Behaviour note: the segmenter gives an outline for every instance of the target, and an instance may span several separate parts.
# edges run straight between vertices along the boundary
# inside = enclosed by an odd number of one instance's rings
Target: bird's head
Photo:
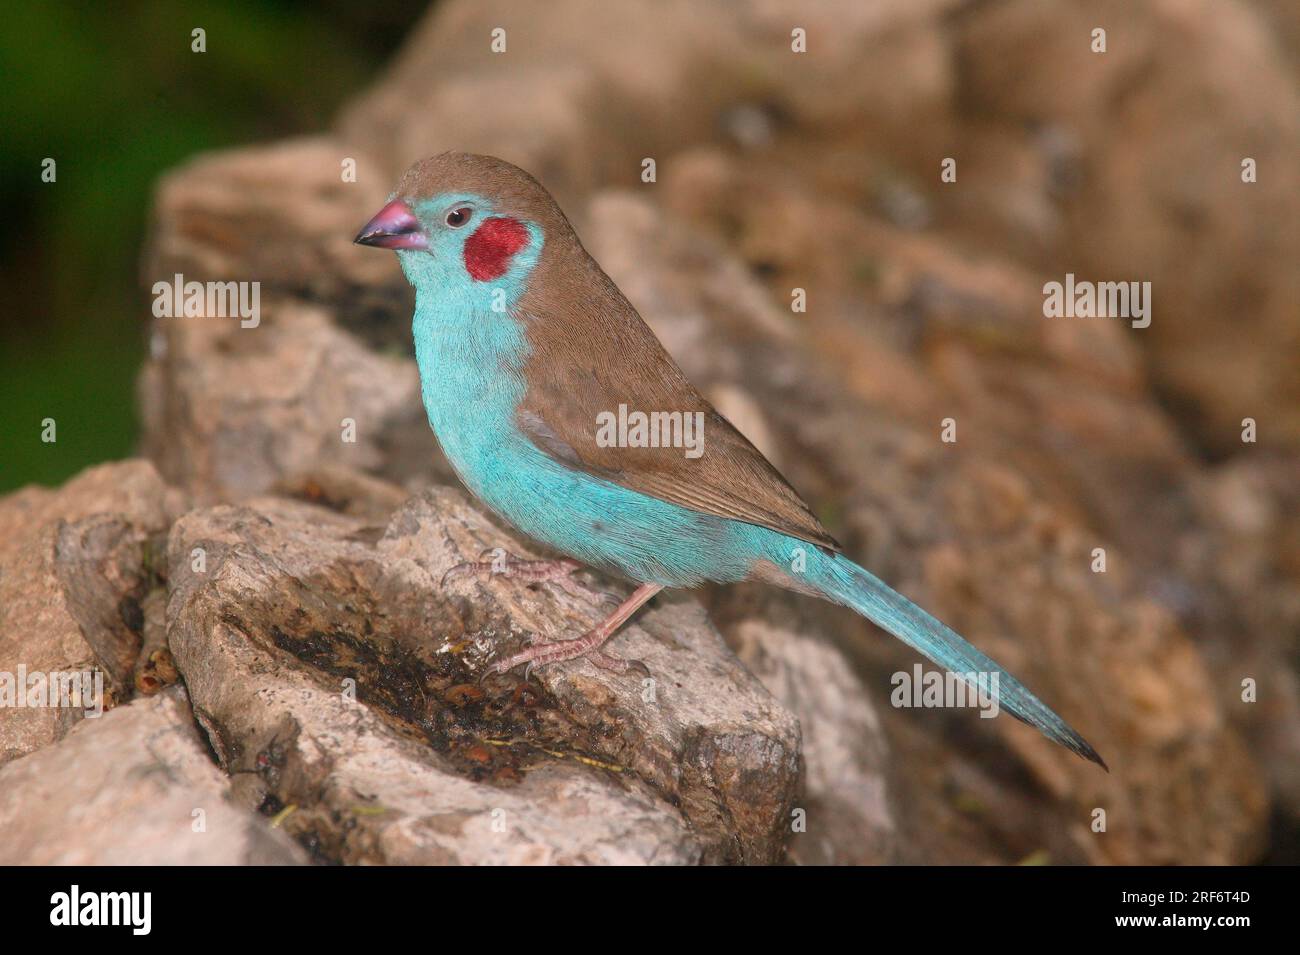
[[[573,232],[548,192],[525,171],[494,157],[462,153],[445,153],[417,162],[403,175],[389,201],[357,234],[356,243],[396,250],[405,275],[418,291],[442,295],[457,295],[495,307],[513,307],[522,296],[548,242],[566,244]]]

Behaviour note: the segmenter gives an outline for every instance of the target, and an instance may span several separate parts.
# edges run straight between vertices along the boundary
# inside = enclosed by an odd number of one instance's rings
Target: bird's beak
[[[394,200],[386,205],[362,228],[354,240],[354,243],[396,250],[422,250],[428,248],[428,239],[410,207],[400,200]]]

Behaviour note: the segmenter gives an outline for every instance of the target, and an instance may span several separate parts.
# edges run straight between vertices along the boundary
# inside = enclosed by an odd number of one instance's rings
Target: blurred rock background
[[[209,26],[207,54],[188,53],[188,21],[142,85],[162,104],[96,111],[151,122],[173,140],[116,185],[75,175],[96,126],[68,121],[58,186],[32,186],[51,124],[28,103],[29,144],[5,161],[41,243],[9,233],[5,275],[29,302],[5,318],[5,380],[5,483],[61,479],[86,464],[138,451],[146,460],[90,472],[57,493],[29,488],[0,502],[0,670],[22,660],[97,661],[126,703],[178,678],[158,649],[168,647],[222,769],[258,776],[229,797],[270,817],[314,799],[283,826],[310,855],[343,862],[494,859],[471,824],[483,800],[454,779],[547,793],[523,840],[537,860],[609,861],[611,844],[644,861],[1239,863],[1300,858],[1300,316],[1300,16],[1286,3],[1177,0],[1145,4],[1029,0],[778,3],[443,2],[418,19],[388,68],[362,93],[364,65],[383,55],[397,28],[280,7],[273,43],[226,42]],[[592,251],[692,377],[785,472],[854,555],[1003,661],[1086,735],[1113,766],[1107,777],[1010,721],[889,707],[889,677],[914,657],[850,614],[754,587],[701,594],[720,633],[780,706],[728,675],[763,716],[738,745],[731,712],[700,709],[709,685],[679,683],[685,734],[635,720],[613,741],[591,714],[635,708],[627,688],[588,679],[580,664],[543,675],[545,719],[522,719],[457,689],[461,671],[404,644],[420,625],[478,633],[537,613],[502,592],[497,617],[396,600],[389,575],[425,581],[423,566],[375,571],[432,525],[479,526],[427,486],[448,480],[420,410],[409,338],[410,295],[392,259],[349,244],[409,161],[448,148],[494,153],[528,168],[555,193]],[[367,770],[306,741],[361,731],[322,702],[284,719],[220,689],[250,645],[280,661],[270,688],[401,664],[433,701],[373,686],[384,723],[360,733],[429,775],[424,796],[386,790],[399,820],[352,819]],[[225,319],[151,321],[142,288],[172,276],[262,282],[263,324],[253,331]],[[1043,318],[1041,286],[1069,272],[1094,281],[1151,281],[1153,323]],[[205,88],[245,66],[248,126],[189,133],[173,119],[176,89]],[[44,721],[0,729],[0,777],[90,732]],[[671,604],[645,625],[711,660],[711,628]],[[553,835],[575,787],[613,823],[576,845]],[[504,728],[604,765],[577,769],[497,746]],[[221,541],[221,573],[202,586],[185,565],[193,541]],[[331,639],[305,647],[273,609],[297,601]],[[137,197],[105,233],[84,219],[131,179]],[[360,615],[388,622],[379,659],[356,659]],[[141,195],[154,172],[229,137],[273,142],[189,159]],[[140,439],[129,438],[127,388],[141,341],[150,342],[134,402]],[[151,208],[141,271],[123,262]],[[756,790],[723,768],[758,766],[771,784]],[[780,834],[790,808],[808,812],[808,832]],[[316,529],[287,497],[333,513]],[[40,418],[59,420],[58,446],[39,443]],[[250,858],[273,851],[261,836],[242,835]],[[339,442],[341,418],[358,421],[358,443]],[[412,733],[431,744],[436,757],[401,748]],[[176,701],[137,717],[175,722]],[[43,91],[50,69],[31,59],[30,82]],[[957,420],[957,444],[939,441],[941,419]],[[943,158],[957,159],[957,182],[939,181]],[[431,793],[459,808],[450,829]],[[807,53],[791,52],[793,28],[807,30]],[[225,13],[231,37],[256,20]],[[1241,182],[1243,158],[1257,161],[1258,182]],[[1257,421],[1258,442],[1241,441],[1245,417]],[[1091,52],[1094,28],[1106,29],[1106,53]],[[806,290],[807,311],[790,310],[793,289]]]

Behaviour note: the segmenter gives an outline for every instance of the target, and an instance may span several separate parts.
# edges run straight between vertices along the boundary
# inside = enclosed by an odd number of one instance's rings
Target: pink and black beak
[[[354,239],[354,243],[396,250],[422,250],[428,248],[428,238],[410,207],[399,199],[390,202],[365,225]]]

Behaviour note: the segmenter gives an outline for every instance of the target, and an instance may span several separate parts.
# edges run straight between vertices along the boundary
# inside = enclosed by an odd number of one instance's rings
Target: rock
[[[141,603],[156,584],[156,566],[168,526],[183,507],[183,496],[166,486],[148,461],[135,460],[89,468],[59,490],[28,487],[0,500],[0,672],[18,683],[19,667],[28,675],[99,671],[109,703],[128,699],[133,691],[132,672],[141,647],[143,624]],[[60,738],[84,714],[81,707],[36,707],[0,705],[0,764]]]
[[[412,362],[371,352],[350,334],[334,326],[325,311],[312,305],[267,303],[263,325],[248,329],[219,318],[227,324],[180,324],[211,321],[206,319],[163,319],[166,356],[142,377],[142,390],[153,409],[144,446],[167,476],[203,499],[229,499],[264,492],[280,483],[321,467],[343,465],[360,470],[376,467],[384,458],[387,437],[392,421],[406,421],[408,409],[420,409],[417,377]],[[426,448],[427,471],[433,471],[434,453]]]
[[[788,858],[799,864],[883,864],[899,861],[899,832],[891,800],[888,739],[866,691],[854,673],[851,661],[832,644],[814,612],[787,594],[757,585],[743,585],[721,591],[709,611],[743,663],[800,721],[805,769],[801,824],[789,841]]]
[[[153,319],[153,349],[138,386],[144,415],[144,449],[167,478],[205,500],[221,500],[261,493],[315,469],[340,466],[359,471],[384,464],[389,475],[404,452],[413,455],[407,471],[439,474],[420,406],[418,380],[413,364],[401,357],[411,352],[409,318],[412,295],[393,262],[352,245],[352,236],[383,202],[388,189],[361,159],[357,184],[339,181],[344,149],[326,138],[201,159],[170,174],[160,188],[144,273],[146,285],[182,275],[185,280],[259,282],[260,315],[255,324],[236,317],[161,317]],[[418,448],[410,453],[406,433],[419,438]]]
[[[203,726],[227,773],[260,781],[263,805],[295,808],[283,825],[322,858],[347,862],[774,862],[781,857],[798,779],[799,725],[731,655],[696,603],[679,598],[660,601],[616,638],[614,652],[644,661],[653,678],[615,675],[579,660],[540,669],[529,682],[516,674],[479,681],[489,660],[519,647],[524,632],[555,636],[588,628],[609,608],[603,590],[535,592],[508,581],[455,580],[439,588],[444,571],[490,547],[523,550],[453,491],[440,488],[410,502],[393,516],[386,530],[313,506],[270,498],[192,512],[175,524],[170,541],[169,643]]]
[[[1059,280],[1067,269],[1097,279],[1152,281],[1154,309],[1151,326],[1134,335],[1162,389],[1177,401],[1180,423],[1199,445],[1220,456],[1240,450],[1241,417],[1268,419],[1266,446],[1294,449],[1300,440],[1300,402],[1293,357],[1300,342],[1293,315],[1300,292],[1300,171],[1292,160],[1300,146],[1300,89],[1267,19],[1250,5],[1197,0],[1182,4],[1104,4],[1100,10],[1065,0],[1018,0],[972,7],[954,22],[962,95],[971,107],[972,126],[990,124],[1002,139],[1032,140],[1050,123],[1077,139],[1078,187],[1056,201],[1064,226],[1043,260]],[[1090,51],[1090,31],[1103,23],[1110,39],[1104,55]],[[1257,182],[1242,182],[1242,162],[1249,157],[1257,163]],[[986,221],[974,227],[988,240],[992,238]]]
[[[188,279],[259,281],[263,300],[293,298],[309,301],[349,301],[358,325],[367,313],[392,303],[385,296],[401,288],[386,283],[397,275],[393,263],[355,248],[352,241],[357,231],[383,203],[392,184],[382,181],[386,173],[364,154],[351,155],[337,140],[323,136],[200,157],[175,169],[159,180],[143,276],[147,288],[155,281],[171,282],[178,271]],[[177,326],[241,323],[238,318],[207,317],[175,320]],[[355,162],[355,181],[344,180],[344,163]]]
[[[1300,633],[1300,486],[1300,455],[1262,454],[1228,462],[1198,476],[1191,495],[1203,534],[1185,533],[1176,550],[1182,576],[1201,585],[1195,600],[1182,588],[1173,595],[1196,624],[1202,650],[1217,674],[1214,687],[1224,707],[1249,740],[1262,768],[1271,781],[1279,816],[1293,826],[1300,820],[1300,676],[1295,665],[1296,639],[1278,639],[1279,635]]]
[[[288,865],[305,863],[305,853],[283,835],[229,801],[229,782],[213,763],[197,731],[183,689],[177,688],[118,707],[97,719],[80,721],[60,742],[0,767],[0,832],[0,865],[224,865],[247,864]]]
[[[636,182],[642,157],[660,155],[683,135],[708,136],[714,132],[718,109],[743,80],[745,56],[735,17],[722,8],[703,7],[676,0],[656,8],[579,0],[555,5],[546,11],[467,3],[453,4],[424,19],[393,64],[388,78],[345,108],[339,124],[339,137],[385,158],[390,182],[413,160],[452,148],[498,155],[539,173],[563,200],[575,200],[596,182]],[[637,36],[638,43],[618,49],[588,42],[593,35]],[[506,53],[496,54],[488,44],[494,29],[505,29]],[[676,93],[693,87],[696,95],[687,104]],[[416,124],[408,120],[412,113],[423,118]],[[707,70],[709,83],[698,82]]]

